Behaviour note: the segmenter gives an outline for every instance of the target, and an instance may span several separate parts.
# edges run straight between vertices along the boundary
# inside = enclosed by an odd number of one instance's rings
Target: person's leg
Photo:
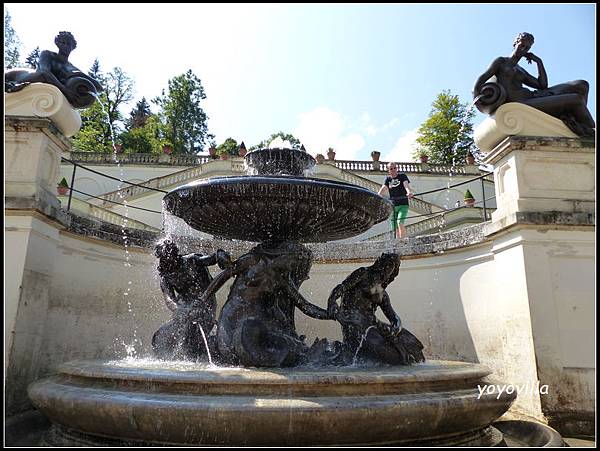
[[[392,238],[396,238],[398,235],[398,220],[399,208],[398,206],[394,206],[394,210],[393,211],[390,219],[391,223],[391,226]]]
[[[407,235],[406,226],[405,228],[404,223],[407,217],[409,208],[408,205],[403,205],[398,207],[399,208],[398,217],[398,238],[402,239],[406,237]]]

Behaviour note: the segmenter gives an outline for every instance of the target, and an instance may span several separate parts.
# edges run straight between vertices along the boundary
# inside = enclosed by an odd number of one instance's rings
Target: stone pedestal
[[[79,113],[71,107],[60,91],[52,85],[32,84],[21,91],[5,95],[5,238],[9,260],[5,273],[5,394],[6,398],[5,411],[9,415],[32,408],[25,392],[27,385],[40,376],[39,371],[48,305],[54,272],[54,266],[60,232],[68,222],[68,217],[61,211],[56,190],[61,153],[69,151],[71,146],[67,137],[79,129],[80,121]]]
[[[5,188],[6,208],[21,208],[36,209],[50,215],[61,206],[56,198],[58,178],[61,153],[70,149],[70,142],[53,125],[48,119],[40,119],[29,116],[6,116],[5,117]]]
[[[593,213],[595,208],[595,149],[593,141],[587,141],[576,138],[551,138],[512,136],[506,138],[490,152],[485,162],[494,166],[494,172],[497,209],[492,215],[492,221],[506,220],[518,212],[548,212]]]
[[[489,153],[485,163],[493,165],[497,206],[485,234],[492,239],[498,290],[503,293],[506,309],[504,323],[512,329],[504,346],[514,351],[516,359],[507,359],[505,377],[514,384],[523,380],[523,367],[531,369],[525,380],[547,386],[547,393],[535,393],[523,405],[527,414],[545,420],[564,434],[593,434],[595,391],[594,301],[595,217],[595,149],[593,141],[566,137],[506,136]],[[497,131],[488,127],[489,123],[476,130],[480,142],[492,142]],[[516,124],[526,120],[518,116],[513,117]]]

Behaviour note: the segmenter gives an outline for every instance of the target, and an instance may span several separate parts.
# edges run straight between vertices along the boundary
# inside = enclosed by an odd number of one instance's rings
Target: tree
[[[98,59],[96,58],[93,63],[89,71],[88,70],[88,75],[98,81],[101,85],[105,85],[105,81],[104,76],[100,68],[100,64]]]
[[[276,138],[280,138],[284,141],[288,141],[293,149],[300,149],[302,145],[299,139],[288,133],[284,133],[283,131],[279,131],[279,132],[271,134],[271,136],[265,139],[259,143],[253,146],[249,149],[250,151],[254,150],[268,147],[271,142]]]
[[[150,106],[144,96],[140,101],[137,102],[135,107],[132,110],[129,117],[125,123],[126,130],[130,130],[134,128],[138,128],[144,126],[147,120],[152,114]]]
[[[143,125],[129,128],[120,135],[120,140],[123,146],[123,151],[129,153],[160,153],[162,150],[162,145],[163,125],[157,115],[151,114],[146,117]]]
[[[476,152],[472,135],[473,131],[472,120],[474,116],[473,110],[468,108],[468,104],[461,104],[458,96],[452,95],[450,90],[440,92],[433,103],[429,117],[418,129],[417,147],[413,155],[415,157],[425,154],[430,157],[428,162],[442,164],[454,164],[464,162],[469,151]]]
[[[81,111],[82,125],[80,129],[73,137],[73,146],[76,151],[107,153],[113,151],[112,143],[113,135],[111,132],[103,106],[100,102],[94,102],[91,106]],[[100,97],[102,102],[106,102],[105,94],[103,92]]]
[[[25,60],[27,66],[28,66],[33,69],[37,69],[38,59],[39,61],[40,49],[38,45],[31,53],[30,51],[30,53]]]
[[[101,73],[98,60],[96,60],[88,73],[102,84],[104,91],[99,95],[99,100],[81,112],[82,126],[80,130],[73,138],[74,147],[80,151],[113,152],[112,141],[116,140],[122,128],[121,123],[123,118],[119,108],[133,99],[134,82],[121,68],[116,67],[109,73],[105,75]]]
[[[239,147],[237,142],[234,138],[229,137],[221,144],[216,147],[216,154],[219,155],[226,154],[235,156],[239,156]]]
[[[20,41],[16,33],[11,24],[11,17],[8,11],[5,9],[4,24],[4,47],[5,51],[4,55],[5,61],[5,69],[13,68],[18,66],[20,54],[19,49],[20,45]]]
[[[187,154],[196,154],[204,149],[205,144],[215,137],[208,133],[207,116],[199,104],[206,96],[200,80],[190,69],[184,74],[177,76],[169,80],[167,93],[163,90],[161,95],[152,101],[160,107],[159,115],[165,127],[165,141],[171,145],[174,153]]]
[[[132,79],[119,67],[115,67],[105,78],[103,85],[105,90],[104,94],[106,98],[106,110],[110,124],[115,132],[121,128],[119,123],[123,118],[119,109],[123,105],[128,103],[133,99],[134,83]]]

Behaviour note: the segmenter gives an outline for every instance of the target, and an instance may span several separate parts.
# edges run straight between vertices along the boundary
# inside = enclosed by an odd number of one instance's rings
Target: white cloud
[[[418,136],[417,129],[414,129],[406,132],[401,136],[398,139],[392,150],[381,156],[381,161],[409,162],[416,161],[411,154],[414,152],[416,140]]]
[[[392,119],[380,126],[373,123],[371,118],[368,113],[364,112],[362,115],[356,128],[364,132],[369,136],[373,136],[380,133],[385,132],[399,123],[399,118],[396,117]]]
[[[347,121],[338,113],[326,107],[317,107],[316,109],[298,115],[299,123],[293,133],[304,145],[308,152],[314,155],[318,153],[326,154],[328,148],[333,147],[336,152],[336,159],[345,160],[349,160],[356,159],[358,152],[365,146],[365,141],[362,135],[353,131],[348,125]],[[369,120],[368,114],[364,113],[362,119]]]

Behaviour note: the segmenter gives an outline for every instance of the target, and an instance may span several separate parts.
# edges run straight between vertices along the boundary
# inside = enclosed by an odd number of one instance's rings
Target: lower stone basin
[[[55,376],[35,382],[29,388],[29,395],[35,406],[54,423],[54,431],[46,438],[50,445],[81,444],[144,444],[260,446],[358,445],[375,444],[417,445],[496,444],[502,440],[502,434],[489,425],[509,409],[515,394],[481,394],[476,386],[492,383],[487,377],[491,372],[481,365],[457,362],[437,361],[402,367],[312,369],[202,368],[194,364],[178,364],[156,361],[137,362],[77,361],[62,365]]]
[[[165,211],[181,218],[193,228],[223,238],[262,242],[290,240],[301,242],[323,242],[347,238],[360,234],[389,217],[393,208],[390,201],[365,188],[345,183],[311,178],[283,176],[239,176],[214,178],[188,184],[173,190],[163,197]]]

